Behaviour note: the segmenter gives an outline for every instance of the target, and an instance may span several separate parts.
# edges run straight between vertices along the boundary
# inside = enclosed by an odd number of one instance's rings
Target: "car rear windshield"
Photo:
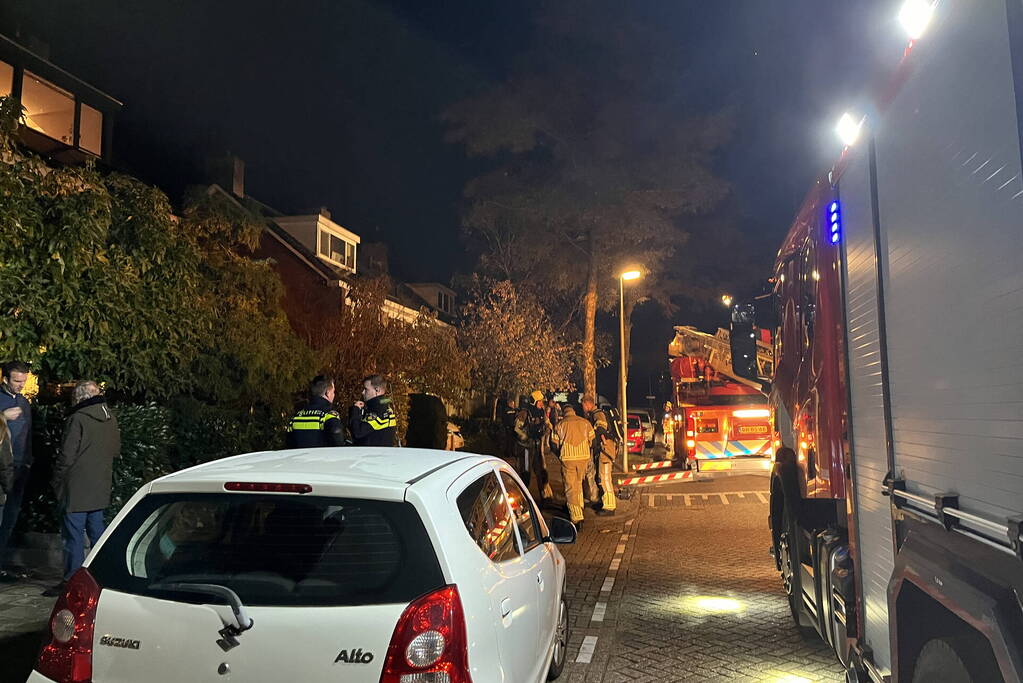
[[[633,429],[638,429],[642,426],[639,418],[634,416],[629,416],[627,421],[628,425],[628,428]]]
[[[341,606],[404,603],[445,584],[437,558],[419,514],[410,503],[274,494],[174,494],[151,494],[135,506],[111,534],[90,564],[90,571],[102,587],[139,595],[169,597],[159,583],[202,583],[224,585],[237,593],[244,604],[258,606]],[[210,598],[179,594],[172,598],[208,602]]]

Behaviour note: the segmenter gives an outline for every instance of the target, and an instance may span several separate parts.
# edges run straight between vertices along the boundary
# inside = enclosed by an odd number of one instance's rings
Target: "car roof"
[[[491,457],[455,451],[376,447],[335,447],[257,452],[216,460],[168,475],[158,480],[154,489],[169,487],[180,489],[188,485],[230,481],[286,483],[304,483],[313,485],[368,487],[378,489],[403,490],[413,483],[435,474],[453,479],[466,470],[483,462],[497,460]],[[448,467],[459,462],[458,467]]]

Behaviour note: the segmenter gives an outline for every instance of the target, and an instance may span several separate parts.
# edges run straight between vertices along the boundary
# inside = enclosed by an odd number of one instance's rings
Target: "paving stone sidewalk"
[[[0,683],[24,683],[39,651],[55,599],[43,596],[42,592],[59,580],[59,575],[45,575],[32,577],[12,584],[0,584]]]

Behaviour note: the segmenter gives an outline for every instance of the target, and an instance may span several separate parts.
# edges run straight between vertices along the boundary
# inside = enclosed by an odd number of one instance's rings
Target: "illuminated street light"
[[[934,10],[934,3],[930,0],[906,0],[902,6],[898,15],[898,20],[911,40],[917,40],[923,35],[932,18]]]
[[[721,295],[722,304],[727,307],[730,307],[733,301],[733,297],[727,294]]]
[[[623,440],[623,470],[628,473],[628,448],[625,442],[628,438],[627,423],[627,376],[625,330],[624,282],[640,278],[642,274],[640,270],[630,270],[622,272],[619,276],[620,292],[620,357],[621,361],[620,376],[620,417]]]
[[[863,120],[857,120],[848,112],[842,115],[835,129],[837,134],[844,145],[848,147],[854,145],[858,139],[861,131]]]

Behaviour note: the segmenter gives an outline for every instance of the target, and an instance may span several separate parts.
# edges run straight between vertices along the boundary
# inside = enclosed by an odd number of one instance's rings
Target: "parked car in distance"
[[[645,435],[643,425],[639,414],[629,413],[627,420],[627,433],[626,444],[629,454],[642,454],[645,449]]]
[[[565,663],[569,624],[564,592],[565,562],[555,544],[575,541],[575,526],[557,517],[546,523],[517,475],[501,459],[455,452],[393,448],[325,448],[313,450],[253,453],[208,463],[160,478],[142,487],[123,508],[53,608],[48,639],[28,682],[86,681],[108,683],[218,680],[227,674],[248,682],[451,683],[537,682],[558,677]]]
[[[645,445],[650,446],[654,445],[655,439],[655,424],[649,412],[643,410],[636,412],[639,418],[642,426],[645,441]]]

